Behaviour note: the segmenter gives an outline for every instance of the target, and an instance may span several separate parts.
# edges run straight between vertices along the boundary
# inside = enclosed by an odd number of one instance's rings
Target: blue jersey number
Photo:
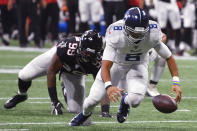
[[[114,28],[112,29],[117,30],[122,30],[122,26],[114,26]]]
[[[127,54],[125,58],[126,61],[140,61],[140,55],[142,55],[142,53],[138,53],[134,54]]]
[[[153,28],[157,28],[157,24],[149,24],[149,28],[152,29]]]

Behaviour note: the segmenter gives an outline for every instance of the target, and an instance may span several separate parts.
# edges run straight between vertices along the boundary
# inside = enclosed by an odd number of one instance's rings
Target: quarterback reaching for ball
[[[149,20],[147,15],[144,10],[137,7],[128,9],[125,14],[124,19],[116,22],[110,25],[107,30],[106,35],[106,46],[104,50],[102,61],[102,65],[92,86],[89,95],[85,100],[83,106],[83,111],[71,120],[69,124],[71,126],[78,126],[82,125],[84,121],[91,116],[92,112],[94,108],[104,97],[107,94],[112,102],[118,101],[120,96],[122,96],[119,109],[117,113],[117,120],[121,123],[125,121],[129,114],[130,106],[134,108],[138,107],[141,102],[144,98],[147,89],[148,77],[148,64],[149,60],[148,51],[153,47],[157,53],[166,60],[172,77],[173,82],[172,89],[172,93],[176,91],[176,102],[181,102],[181,90],[179,86],[179,82],[178,71],[176,63],[173,57],[171,52],[168,48],[162,41],[162,33],[158,24],[154,21]],[[122,93],[125,91],[127,93]]]

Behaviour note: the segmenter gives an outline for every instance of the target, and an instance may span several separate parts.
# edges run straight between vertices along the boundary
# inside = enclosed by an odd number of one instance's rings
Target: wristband
[[[173,81],[177,82],[181,82],[180,81],[178,76],[173,76],[172,81],[175,82]]]
[[[173,85],[176,85],[180,86],[179,81],[180,83],[180,81],[178,76],[173,76],[172,80],[173,78],[172,82],[173,80]]]
[[[106,91],[111,85],[112,87],[112,85],[111,81],[107,81],[106,83],[105,81],[105,87]]]

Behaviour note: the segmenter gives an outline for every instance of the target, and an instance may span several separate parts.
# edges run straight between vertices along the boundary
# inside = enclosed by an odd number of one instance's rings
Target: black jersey
[[[73,36],[62,40],[57,44],[57,55],[60,59],[63,65],[63,67],[61,71],[64,71],[73,74],[80,75],[89,74],[93,74],[95,77],[101,65],[101,56],[98,56],[96,60],[95,58],[95,61],[89,62],[81,62],[79,59],[79,55],[77,54],[77,50],[79,45],[80,39],[80,37]]]

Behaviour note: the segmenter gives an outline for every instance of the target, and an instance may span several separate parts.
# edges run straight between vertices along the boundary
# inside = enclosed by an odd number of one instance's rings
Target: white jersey
[[[157,17],[158,22],[162,29],[167,28],[167,25],[168,19],[171,25],[173,30],[179,29],[181,26],[181,21],[180,14],[178,6],[176,2],[176,0],[172,0],[168,3],[169,2],[165,2],[161,0],[158,0],[156,3],[155,7],[157,14],[158,17]]]
[[[148,58],[148,52],[151,48],[155,48],[155,49],[159,54],[161,56],[164,58],[168,58],[172,55],[170,51],[165,44],[162,43],[162,33],[158,24],[154,21],[149,20],[149,27],[150,29],[148,33],[146,34],[144,39],[137,44],[131,43],[128,39],[126,34],[123,28],[123,20],[119,20],[108,27],[106,34],[106,47],[104,51],[103,58],[103,60],[109,60],[115,63],[117,63],[121,65],[127,65],[143,63],[148,63],[149,59]]]

